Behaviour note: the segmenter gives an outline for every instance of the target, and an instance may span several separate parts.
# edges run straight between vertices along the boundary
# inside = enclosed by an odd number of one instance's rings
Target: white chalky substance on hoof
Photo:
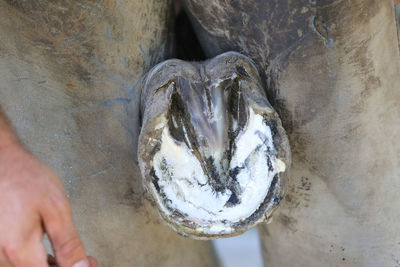
[[[290,152],[287,138],[278,117],[269,104],[263,92],[256,69],[250,59],[237,53],[229,52],[204,63],[188,63],[178,60],[169,60],[154,67],[145,78],[142,85],[142,104],[143,124],[139,142],[139,161],[145,185],[157,205],[161,216],[174,230],[183,235],[201,239],[207,239],[238,234],[269,218],[283,196],[290,160]]]
[[[161,142],[161,148],[154,157],[155,174],[159,177],[158,185],[172,202],[170,207],[190,217],[192,221],[201,222],[207,219],[210,230],[204,227],[203,231],[213,233],[210,229],[220,229],[224,233],[228,233],[234,229],[224,229],[224,220],[236,222],[251,215],[265,198],[273,178],[277,173],[285,171],[285,163],[273,155],[266,156],[269,152],[274,150],[270,128],[263,123],[263,117],[250,110],[250,117],[248,121],[247,130],[238,137],[237,146],[229,167],[231,172],[237,168],[241,170],[236,177],[241,192],[239,196],[229,189],[217,193],[208,182],[208,178],[197,159],[183,143],[178,143],[171,137],[167,125],[163,130]],[[241,204],[237,205],[230,204],[231,199]],[[171,210],[165,209],[166,214]]]

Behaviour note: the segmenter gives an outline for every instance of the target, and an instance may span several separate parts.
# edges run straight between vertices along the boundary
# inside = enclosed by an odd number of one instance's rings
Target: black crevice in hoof
[[[192,26],[189,18],[187,14],[183,8],[180,8],[178,12],[175,17],[174,36],[175,34],[175,57],[182,60],[191,61],[202,61],[207,59],[198,39]]]

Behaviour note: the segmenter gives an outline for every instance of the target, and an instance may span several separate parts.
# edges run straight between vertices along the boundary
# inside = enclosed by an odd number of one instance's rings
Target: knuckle
[[[83,249],[83,245],[79,237],[77,236],[73,236],[73,237],[64,242],[60,244],[55,246],[55,251],[56,257],[59,257],[63,259],[68,258],[70,258],[76,253]]]

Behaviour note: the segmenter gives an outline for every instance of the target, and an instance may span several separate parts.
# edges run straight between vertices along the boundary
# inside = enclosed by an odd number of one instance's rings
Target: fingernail
[[[81,261],[80,261],[74,264],[73,267],[90,267],[88,262],[87,260],[83,260]]]

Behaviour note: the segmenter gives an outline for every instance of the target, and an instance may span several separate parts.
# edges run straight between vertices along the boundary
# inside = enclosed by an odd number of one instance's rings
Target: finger
[[[51,242],[57,262],[60,267],[89,267],[89,262],[85,254],[84,248],[73,222],[70,206],[67,197],[61,192],[52,192],[52,193],[47,204],[43,206],[41,213],[45,229]]]

